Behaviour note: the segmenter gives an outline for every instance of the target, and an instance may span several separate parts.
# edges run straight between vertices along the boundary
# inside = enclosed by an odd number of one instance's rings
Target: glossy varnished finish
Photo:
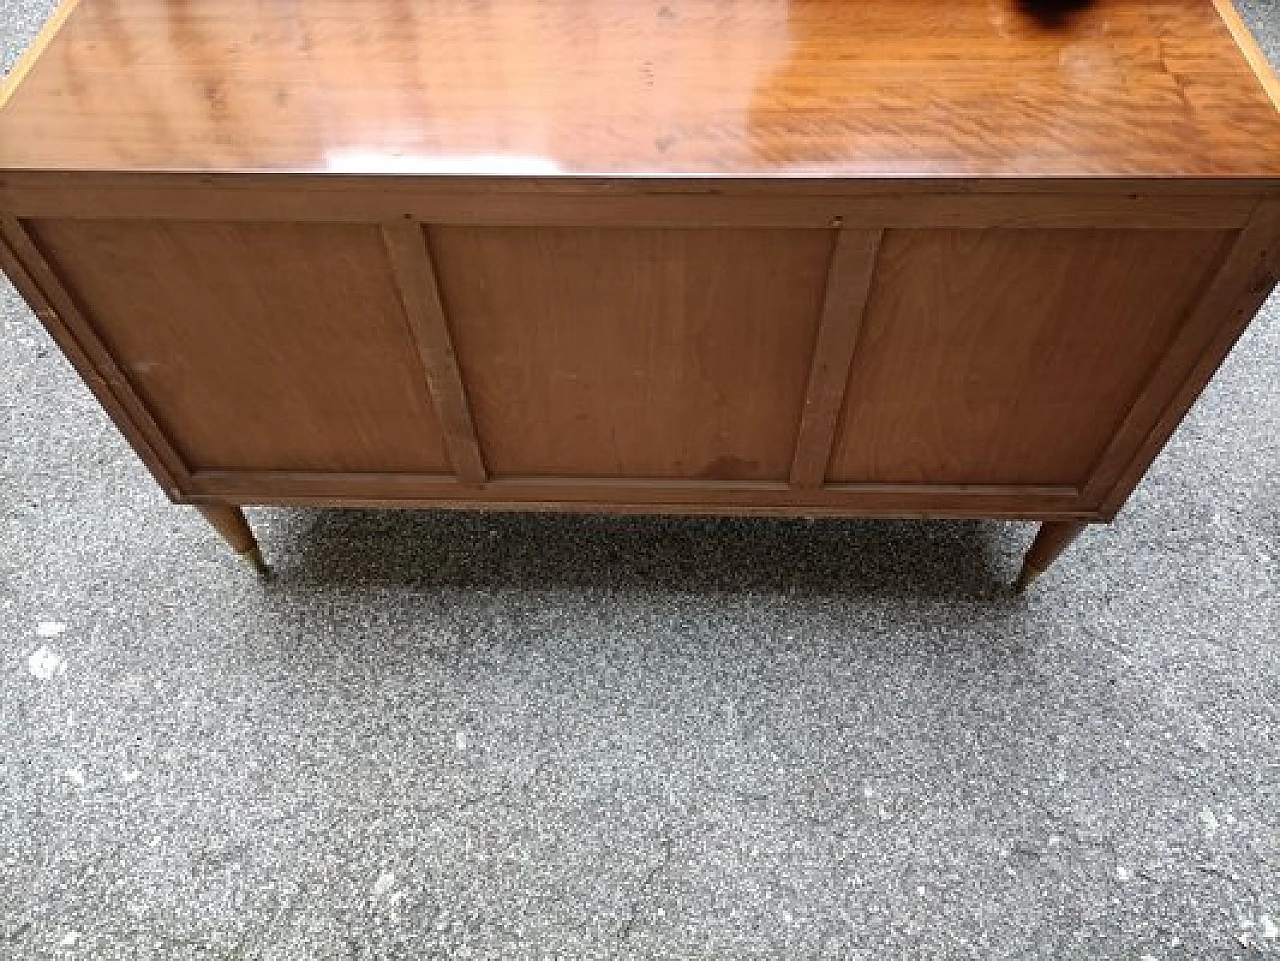
[[[313,0],[282,4],[245,0],[80,0],[11,93],[0,117],[0,169],[263,171],[553,176],[562,174],[870,177],[1202,176],[1269,177],[1280,174],[1280,123],[1267,92],[1213,0],[1098,0],[1077,14],[1047,26],[1016,0],[522,0],[478,4],[469,0]]]
[[[238,503],[378,505],[784,515],[1030,518],[1046,522],[1027,563],[1041,571],[1088,522],[1112,519],[1280,276],[1280,120],[1275,81],[1226,0],[1098,1],[1050,26],[1029,15],[1022,0],[750,0],[427,2],[81,0],[65,5],[0,94],[0,250],[4,268],[172,499],[195,504],[238,552],[253,544]]]

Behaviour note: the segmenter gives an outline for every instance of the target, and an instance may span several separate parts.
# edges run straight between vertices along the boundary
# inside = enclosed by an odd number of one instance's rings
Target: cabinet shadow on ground
[[[382,510],[298,510],[251,516],[261,534],[277,588],[330,584],[537,590],[571,588],[690,593],[781,592],[804,596],[892,596],[1009,598],[1021,551],[1033,536],[1034,524],[992,521],[783,519],[730,517],[615,516],[580,514]]]

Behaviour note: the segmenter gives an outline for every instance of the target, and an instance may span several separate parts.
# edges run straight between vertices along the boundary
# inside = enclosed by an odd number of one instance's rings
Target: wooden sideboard
[[[300,504],[838,516],[1023,518],[1044,521],[1020,581],[1041,572],[1087,523],[1111,521],[1280,276],[1280,88],[1228,0],[1103,0],[1054,15],[1018,0],[605,0],[197,2],[80,0],[60,9],[0,94],[0,210],[4,269],[170,497],[197,506],[238,552],[262,563],[239,504]]]

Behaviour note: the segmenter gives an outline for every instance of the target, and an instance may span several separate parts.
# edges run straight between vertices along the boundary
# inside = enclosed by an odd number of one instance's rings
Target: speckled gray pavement
[[[0,295],[0,958],[185,959],[583,958],[1208,959],[1280,956],[1280,666],[1276,596],[1280,543],[1280,301],[1272,300],[1114,527],[1092,530],[1024,600],[1005,591],[1032,527],[997,523],[834,523],[258,510],[251,515],[281,576],[265,588],[244,572],[193,511],[168,505],[25,307],[6,286]],[[0,0],[6,64],[37,29],[48,0]],[[1244,7],[1276,56],[1280,10],[1255,2]]]

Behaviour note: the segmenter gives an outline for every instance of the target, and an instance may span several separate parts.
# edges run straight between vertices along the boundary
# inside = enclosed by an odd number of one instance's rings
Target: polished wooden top
[[[560,174],[870,177],[1280,177],[1280,116],[1260,57],[1252,53],[1227,0],[1099,0],[1056,18],[1036,13],[1033,0],[293,0],[79,0],[16,74],[0,116],[0,169],[266,171],[554,176]]]

